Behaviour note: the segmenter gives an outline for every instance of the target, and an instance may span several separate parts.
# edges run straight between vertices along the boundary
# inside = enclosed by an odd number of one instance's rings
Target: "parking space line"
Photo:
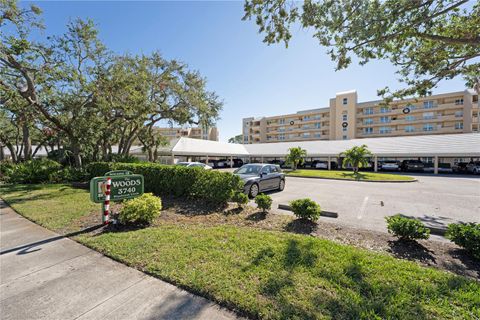
[[[358,219],[362,219],[363,215],[364,215],[369,198],[367,195],[364,199],[358,215],[357,218]]]

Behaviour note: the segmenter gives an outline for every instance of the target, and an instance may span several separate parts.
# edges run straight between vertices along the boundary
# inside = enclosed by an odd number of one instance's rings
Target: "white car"
[[[208,170],[212,169],[212,167],[203,163],[197,162],[178,162],[176,165],[188,167],[200,167],[206,169],[204,170]]]
[[[398,161],[393,161],[387,160],[382,163],[381,168],[383,170],[394,171],[398,171],[400,170],[400,166]]]
[[[480,174],[480,161],[472,161],[466,166],[467,172],[475,174]]]

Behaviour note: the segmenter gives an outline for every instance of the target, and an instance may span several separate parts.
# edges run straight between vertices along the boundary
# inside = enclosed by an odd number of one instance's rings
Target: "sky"
[[[387,61],[376,61],[363,66],[352,64],[348,69],[335,72],[334,66],[326,52],[311,35],[311,30],[296,28],[288,49],[282,44],[268,46],[262,42],[263,37],[253,21],[242,21],[243,11],[243,2],[214,1],[176,2],[149,1],[145,2],[108,1],[104,2],[84,1],[37,1],[36,5],[42,9],[45,26],[42,37],[64,33],[66,24],[77,17],[93,19],[99,31],[99,36],[109,49],[117,53],[147,54],[158,49],[165,58],[183,61],[207,78],[209,90],[216,92],[225,103],[217,123],[220,133],[220,141],[226,141],[231,137],[241,133],[243,117],[270,116],[296,112],[300,110],[327,107],[330,99],[338,92],[356,89],[359,101],[378,100],[377,90],[387,86],[393,89],[401,88],[393,66]],[[465,85],[461,78],[441,82],[433,93],[465,90]]]

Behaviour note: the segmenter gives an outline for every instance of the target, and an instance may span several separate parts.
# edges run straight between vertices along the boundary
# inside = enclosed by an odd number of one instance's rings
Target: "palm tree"
[[[352,167],[355,174],[358,174],[359,168],[363,167],[368,166],[369,162],[368,158],[372,156],[372,153],[368,150],[366,144],[361,146],[355,146],[350,149],[345,150],[344,152],[339,155],[344,158],[342,166],[345,167],[348,163]]]
[[[294,147],[289,149],[289,152],[286,157],[286,163],[288,164],[292,164],[293,166],[293,170],[296,170],[298,165],[302,163],[307,154],[306,150],[305,150],[300,147]]]

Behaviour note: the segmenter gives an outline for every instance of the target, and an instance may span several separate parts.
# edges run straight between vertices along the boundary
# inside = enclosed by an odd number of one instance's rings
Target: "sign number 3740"
[[[118,190],[118,194],[120,195],[124,194],[128,194],[135,193],[136,192],[136,188],[134,187],[130,187],[128,188],[119,188]]]

